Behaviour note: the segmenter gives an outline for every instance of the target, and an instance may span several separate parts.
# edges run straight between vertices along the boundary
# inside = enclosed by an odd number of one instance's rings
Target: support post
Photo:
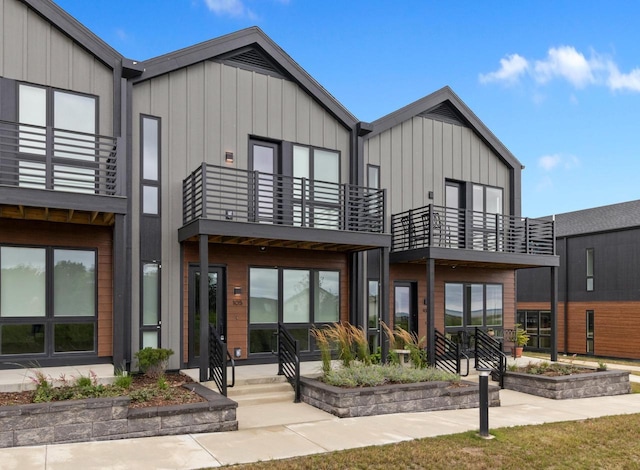
[[[380,286],[379,290],[380,306],[380,316],[383,322],[388,325],[390,324],[389,311],[389,248],[385,247],[380,250],[379,264],[380,268]],[[386,336],[381,334],[380,340],[381,342],[381,360],[385,364],[389,353],[389,340]]]
[[[199,252],[200,268],[199,291],[200,332],[199,365],[199,374],[200,382],[208,381],[209,345],[209,325],[208,321],[209,313],[208,272],[208,235],[199,235]]]
[[[558,266],[550,267],[551,270],[550,281],[551,299],[551,307],[550,311],[551,319],[551,350],[550,357],[551,361],[557,361],[558,351],[558,317],[557,313],[558,295]]]
[[[434,367],[436,363],[435,332],[435,260],[432,258],[428,258],[426,268],[427,292],[427,313],[426,317],[427,325],[427,337],[428,357],[429,365]]]

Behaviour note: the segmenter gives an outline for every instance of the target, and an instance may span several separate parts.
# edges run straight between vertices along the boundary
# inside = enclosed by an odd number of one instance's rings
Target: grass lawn
[[[417,440],[390,445],[370,447],[285,460],[242,465],[232,468],[251,469],[432,469],[481,469],[498,468],[505,469],[576,468],[603,469],[640,468],[640,441],[637,437],[640,429],[640,414],[593,419],[582,421],[495,429],[490,431],[496,438],[489,441],[481,439],[473,432]]]

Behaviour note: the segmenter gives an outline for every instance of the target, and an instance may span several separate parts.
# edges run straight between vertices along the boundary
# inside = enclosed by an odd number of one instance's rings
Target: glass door
[[[440,246],[454,248],[463,247],[464,233],[464,228],[463,224],[464,218],[461,209],[463,209],[462,186],[458,183],[447,181],[445,189],[445,203],[446,207],[445,214],[445,222],[443,232],[440,237]]]
[[[282,192],[281,183],[275,179],[280,172],[279,157],[279,147],[277,143],[250,140],[250,169],[257,172],[255,181],[249,181],[249,184],[255,183],[255,186],[251,186],[250,194],[256,196],[250,199],[254,202],[253,214],[256,222],[275,223],[278,194]]]
[[[418,326],[416,282],[396,282],[394,285],[394,328],[399,327],[411,333],[418,334]]]
[[[199,266],[191,266],[189,269],[189,298],[188,357],[188,363],[189,367],[195,367],[199,366],[200,348],[201,317],[200,306],[200,271]],[[216,325],[217,332],[226,343],[226,320],[224,268],[209,266],[208,278],[209,304],[208,324]]]

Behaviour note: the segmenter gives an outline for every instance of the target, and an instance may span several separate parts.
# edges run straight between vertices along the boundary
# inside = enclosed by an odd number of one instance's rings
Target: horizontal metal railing
[[[373,189],[349,184],[340,184],[297,177],[222,167],[204,163],[183,180],[183,219],[184,225],[198,218],[263,223],[316,228],[380,233],[384,232],[384,190]]]
[[[554,221],[524,218],[498,214],[492,214],[468,210],[429,205],[424,207],[395,214],[391,216],[392,244],[392,252],[431,247],[456,248],[498,252],[544,255],[555,255]]]
[[[72,192],[113,196],[119,193],[117,182],[117,138],[111,137],[5,121],[0,121],[0,184],[28,188],[49,189]]]

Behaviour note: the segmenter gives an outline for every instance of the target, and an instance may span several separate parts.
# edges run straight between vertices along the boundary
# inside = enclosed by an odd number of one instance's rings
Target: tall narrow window
[[[159,180],[160,166],[159,162],[160,152],[159,140],[160,122],[158,118],[143,116],[141,123],[141,140],[142,144],[141,148],[142,186],[142,213],[146,215],[160,215],[160,201]]]
[[[594,291],[594,249],[589,247],[586,251],[586,291]]]
[[[158,334],[160,315],[159,309],[160,287],[160,267],[158,263],[143,263],[142,268],[142,323],[141,332],[142,348],[147,347],[151,347],[155,348],[159,346]]]
[[[586,350],[587,354],[594,354],[594,310],[586,310]]]
[[[367,183],[368,187],[378,189],[380,188],[380,167],[378,166],[369,164],[367,167]]]

